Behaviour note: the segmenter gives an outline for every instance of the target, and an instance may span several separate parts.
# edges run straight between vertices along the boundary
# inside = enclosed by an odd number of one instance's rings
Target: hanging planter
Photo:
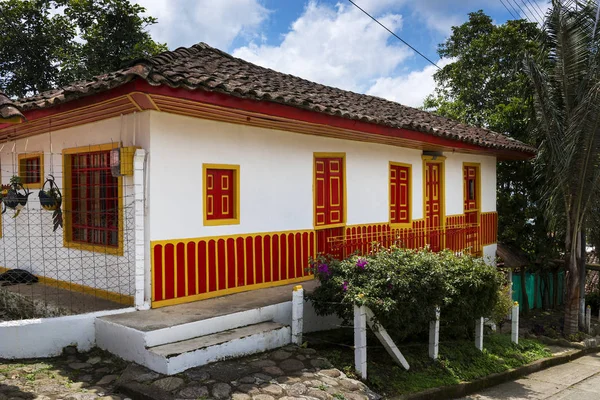
[[[12,176],[9,185],[3,186],[2,195],[2,203],[4,204],[5,208],[3,208],[2,213],[6,211],[6,207],[15,210],[16,212],[13,218],[15,218],[19,215],[21,210],[27,205],[28,198],[31,193],[28,189],[23,186],[21,182],[21,178],[17,176]]]
[[[44,183],[38,195],[42,209],[49,211],[53,211],[53,231],[56,231],[59,226],[62,228],[63,224],[62,219],[62,212],[61,208],[62,202],[62,195],[58,187],[55,182],[53,175],[49,175],[49,176]]]

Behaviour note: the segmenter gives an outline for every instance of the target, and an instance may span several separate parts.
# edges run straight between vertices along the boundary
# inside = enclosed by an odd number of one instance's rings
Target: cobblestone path
[[[360,382],[349,378],[339,370],[333,369],[330,363],[313,349],[288,346],[282,349],[239,359],[223,361],[192,369],[168,378],[132,363],[128,363],[99,350],[80,355],[74,348],[67,348],[64,356],[49,360],[13,361],[0,361],[0,400],[36,399],[41,400],[95,400],[152,399],[157,400],[180,399],[225,399],[248,400],[336,399],[359,400],[378,399],[379,397]]]

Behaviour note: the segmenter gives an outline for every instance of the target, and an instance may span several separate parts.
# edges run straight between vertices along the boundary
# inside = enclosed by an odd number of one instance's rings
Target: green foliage
[[[166,46],[153,41],[146,29],[157,21],[153,17],[143,16],[144,8],[127,0],[7,0],[0,3],[0,89],[12,96],[24,96],[37,93],[77,80],[84,79],[123,67],[129,60],[151,56],[165,50]]]
[[[590,293],[586,294],[585,298],[585,302],[586,306],[590,306],[591,307],[591,311],[593,315],[597,315],[600,310],[600,293],[599,291],[595,291]]]
[[[367,354],[368,386],[386,398],[425,390],[436,387],[457,384],[461,382],[474,380],[488,375],[512,369],[551,355],[544,345],[534,340],[520,339],[518,345],[511,343],[509,335],[493,334],[485,337],[483,353],[476,349],[472,341],[440,341],[439,362],[433,362],[428,356],[428,343],[407,343],[397,345],[411,366],[408,372],[394,362],[384,349],[370,348]],[[325,336],[328,342],[352,344],[352,335],[345,331],[314,333],[311,344],[337,368],[344,371],[353,371],[354,359],[351,351],[326,344],[320,344],[320,337]],[[369,340],[377,340],[369,336]]]
[[[22,0],[7,0],[0,3],[0,60],[0,89],[12,96],[22,96],[28,93],[36,93],[50,89],[60,80],[61,72],[60,68],[61,60],[72,56],[74,39],[76,34],[75,27],[68,18],[62,15],[50,15],[51,3],[43,0],[26,1]]]
[[[600,134],[600,93],[597,88],[600,83],[600,25],[597,20],[598,2],[578,2],[554,0],[545,25],[547,33],[543,44],[546,50],[535,53],[528,57],[525,64],[534,95],[534,106],[536,119],[535,130],[541,144],[536,161],[538,173],[543,177],[543,202],[549,217],[563,216],[559,221],[563,227],[565,265],[569,273],[565,319],[565,334],[575,334],[578,329],[580,267],[582,260],[578,253],[582,245],[582,236],[586,223],[593,214],[593,203],[597,205],[600,197]]]
[[[495,305],[493,309],[491,319],[501,328],[511,311],[513,306],[513,301],[510,294],[511,290],[510,283],[504,285],[500,290],[498,296],[498,300]]]
[[[343,261],[321,258],[313,262],[314,271],[321,284],[309,297],[319,315],[335,314],[348,321],[352,319],[354,305],[365,305],[371,309],[381,324],[398,338],[421,334],[428,329],[429,323],[434,317],[435,307],[441,307],[441,319],[446,323],[461,327],[461,333],[467,333],[476,316],[490,316],[498,298],[498,292],[504,278],[494,267],[486,265],[482,259],[469,256],[458,256],[449,251],[434,253],[428,250],[410,250],[393,247],[389,249],[381,249],[365,257],[352,256]]]
[[[437,86],[435,92],[426,99],[425,108],[434,110],[438,114],[503,133],[521,141],[534,145],[539,144],[530,132],[534,113],[532,98],[533,88],[523,68],[523,61],[527,53],[539,51],[542,33],[535,24],[522,20],[508,21],[501,25],[495,25],[490,17],[480,11],[469,14],[468,22],[452,28],[452,35],[438,47],[439,57],[452,58],[451,62],[434,75]],[[541,183],[535,177],[533,164],[528,161],[498,162],[497,171],[497,206],[499,218],[499,241],[519,248],[536,260],[542,255],[552,258],[556,254],[557,244],[556,235],[549,235],[548,223],[539,204]]]

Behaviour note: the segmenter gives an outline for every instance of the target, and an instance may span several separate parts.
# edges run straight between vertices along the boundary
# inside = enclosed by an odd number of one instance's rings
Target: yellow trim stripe
[[[308,281],[315,278],[311,275],[303,277],[274,282],[268,282],[257,284],[242,286],[233,288],[190,296],[159,301],[154,301],[151,307],[156,308],[173,305],[180,304],[222,296],[248,291],[265,288],[274,287],[295,283]]]
[[[101,289],[79,284],[36,275],[38,278],[39,282],[45,285],[67,290],[69,291],[91,295],[98,298],[108,300],[119,304],[128,305],[133,305],[134,301],[133,296],[126,295]],[[0,267],[0,274],[11,269],[4,267]]]

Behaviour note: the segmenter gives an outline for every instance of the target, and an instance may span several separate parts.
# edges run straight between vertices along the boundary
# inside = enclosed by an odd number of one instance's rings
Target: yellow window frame
[[[465,214],[464,204],[465,200],[466,186],[465,188],[466,183],[464,177],[464,171],[465,167],[476,167],[476,210],[469,210],[470,212],[477,211],[477,226],[480,226],[481,218],[481,188],[482,184],[481,179],[481,163],[463,162],[462,168],[463,186],[463,214]]]
[[[94,145],[64,149],[62,153],[63,157],[63,211],[64,226],[63,233],[63,247],[86,251],[96,252],[122,256],[124,252],[124,241],[123,226],[124,222],[123,209],[123,178],[118,176],[118,207],[119,211],[118,220],[118,247],[89,244],[73,241],[72,236],[72,190],[71,185],[72,179],[71,160],[71,156],[77,154],[112,150],[119,147],[120,143],[109,143],[111,144]]]
[[[228,164],[212,164],[204,163],[202,166],[202,186],[203,190],[202,194],[203,216],[203,222],[204,226],[236,225],[240,223],[240,165]],[[209,169],[229,170],[233,171],[234,187],[234,218],[226,219],[207,219],[207,170]]]
[[[40,189],[43,187],[45,174],[44,171],[44,152],[37,152],[35,153],[24,153],[18,155],[18,175],[22,183],[24,188],[31,189]],[[25,183],[25,177],[24,162],[29,159],[33,159],[34,158],[39,158],[40,164],[40,170],[39,183]]]
[[[396,228],[408,228],[412,227],[412,208],[413,204],[412,193],[413,180],[412,173],[412,164],[403,163],[390,161],[388,168],[388,190],[389,192],[388,201],[389,208],[388,213],[389,223],[391,227]],[[407,222],[397,223],[392,221],[392,177],[391,179],[392,166],[396,166],[403,167],[408,169],[408,209],[409,217]]]

